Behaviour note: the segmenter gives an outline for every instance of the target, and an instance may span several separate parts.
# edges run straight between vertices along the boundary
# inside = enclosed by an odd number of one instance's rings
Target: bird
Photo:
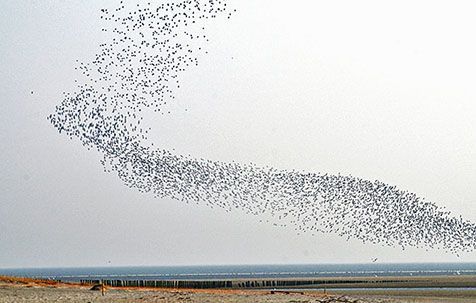
[[[91,60],[76,60],[75,90],[65,92],[61,100],[47,119],[58,132],[78,141],[87,149],[93,149],[102,154],[101,164],[105,173],[114,173],[127,186],[143,193],[150,193],[157,198],[167,197],[186,204],[200,204],[210,208],[220,208],[231,214],[238,211],[253,216],[268,216],[266,223],[293,229],[298,234],[309,233],[313,235],[321,233],[335,234],[348,240],[357,239],[364,243],[378,243],[384,246],[442,248],[447,252],[456,254],[461,251],[472,251],[476,249],[476,224],[457,216],[416,194],[378,180],[368,180],[357,176],[282,169],[250,163],[216,161],[180,154],[173,150],[157,147],[148,136],[153,130],[144,117],[149,114],[173,117],[183,74],[198,65],[202,57],[211,55],[208,50],[210,38],[206,28],[217,19],[228,20],[237,12],[223,0],[183,0],[172,2],[154,2],[131,5],[120,1],[116,7],[100,8],[100,18],[104,24],[100,31],[108,33]]]

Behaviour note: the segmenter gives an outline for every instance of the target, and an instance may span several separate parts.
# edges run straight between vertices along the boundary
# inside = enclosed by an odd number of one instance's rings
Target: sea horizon
[[[305,264],[244,264],[238,265],[234,264],[208,265],[169,265],[149,266],[145,265],[135,266],[94,266],[72,267],[36,267],[14,268],[0,268],[0,275],[43,278],[74,282],[85,278],[104,279],[119,279],[126,280],[130,279],[155,280],[183,280],[218,279],[222,280],[231,279],[267,279],[319,277],[396,276],[421,276],[476,275],[476,262],[442,262],[382,263],[327,263]]]

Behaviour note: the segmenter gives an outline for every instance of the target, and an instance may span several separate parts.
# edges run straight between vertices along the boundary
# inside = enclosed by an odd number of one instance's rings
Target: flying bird
[[[105,24],[100,31],[108,33],[90,61],[76,60],[78,77],[73,81],[78,85],[74,91],[67,92],[48,119],[59,132],[78,140],[87,148],[99,151],[103,156],[101,162],[105,171],[116,174],[128,187],[153,194],[157,198],[170,198],[187,203],[197,203],[231,212],[240,211],[257,217],[267,213],[276,225],[294,228],[297,233],[332,233],[348,239],[354,238],[364,242],[403,247],[412,246],[441,247],[450,252],[471,251],[476,248],[476,224],[457,216],[415,194],[378,180],[372,181],[349,175],[341,175],[263,167],[250,163],[213,161],[175,153],[172,149],[156,148],[148,137],[152,129],[144,118],[146,114],[154,113],[159,116],[175,114],[170,104],[174,104],[183,74],[198,65],[201,57],[206,55],[209,42],[207,26],[216,19],[228,20],[237,11],[230,9],[225,0],[181,0],[183,1],[142,3],[132,6],[121,2],[114,8],[102,8],[100,17]]]

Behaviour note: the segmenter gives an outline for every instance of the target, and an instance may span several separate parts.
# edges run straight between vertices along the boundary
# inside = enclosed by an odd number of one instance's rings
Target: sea
[[[310,277],[357,277],[394,276],[419,276],[476,275],[476,263],[396,263],[390,264],[376,263],[368,264],[299,264],[277,265],[218,265],[196,266],[138,266],[116,267],[112,266],[104,267],[48,268],[20,268],[0,269],[0,275],[41,278],[75,282],[83,279],[107,279],[130,280],[196,280],[257,279],[303,278]]]

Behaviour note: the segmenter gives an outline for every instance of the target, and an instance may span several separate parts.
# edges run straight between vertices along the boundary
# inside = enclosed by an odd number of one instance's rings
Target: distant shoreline
[[[48,284],[61,283],[69,285],[92,285],[102,283],[107,286],[116,288],[127,287],[164,288],[187,289],[254,289],[258,290],[283,289],[311,289],[315,290],[334,289],[437,289],[441,288],[448,289],[476,289],[476,275],[449,275],[445,276],[378,276],[370,277],[366,276],[358,277],[306,277],[262,279],[194,279],[196,280],[184,279],[167,280],[159,279],[83,279],[77,282],[71,281],[63,281],[60,279],[50,279],[20,278],[3,276],[4,281],[9,279],[18,283],[22,281],[43,283]]]

